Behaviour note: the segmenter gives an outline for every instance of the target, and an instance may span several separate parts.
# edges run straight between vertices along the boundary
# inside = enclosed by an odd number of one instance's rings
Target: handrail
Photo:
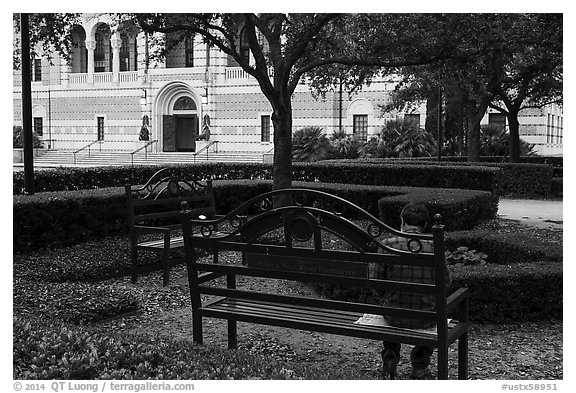
[[[153,140],[146,143],[146,144],[131,152],[131,163],[133,167],[134,163],[133,165],[134,154],[142,150],[143,149],[145,149],[145,159],[147,159],[147,147],[159,141],[157,140]]]
[[[101,145],[103,141],[104,140],[96,140],[92,142],[75,151],[74,150],[73,156],[74,154],[74,164],[76,164],[76,154],[88,148],[88,157],[90,157],[90,147],[96,143],[100,142],[100,152],[101,150]]]
[[[194,153],[194,164],[196,161],[197,154],[198,155],[204,151],[206,151],[206,158],[208,161],[208,156],[209,152],[208,150],[211,146],[215,146],[214,151],[216,154],[218,151],[218,142],[220,141],[212,141],[202,148]]]

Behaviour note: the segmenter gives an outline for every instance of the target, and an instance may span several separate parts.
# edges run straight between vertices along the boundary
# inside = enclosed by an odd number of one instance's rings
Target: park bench
[[[190,218],[184,208],[182,214],[186,261],[190,287],[193,321],[193,341],[203,344],[203,318],[219,318],[228,320],[228,348],[237,348],[237,322],[247,322],[369,339],[433,347],[438,349],[438,379],[448,379],[448,347],[458,339],[458,378],[467,379],[468,292],[465,287],[447,295],[445,271],[444,232],[438,215],[431,234],[403,233],[392,228],[359,207],[345,200],[323,192],[303,189],[286,189],[269,192],[251,199],[221,218],[211,220]],[[250,282],[265,279],[293,280],[299,282],[335,284],[346,287],[365,288],[369,291],[391,289],[435,295],[437,305],[434,311],[411,310],[361,302],[357,300],[331,300],[319,297],[287,296],[256,289]],[[373,279],[369,276],[368,263],[394,265],[435,266],[434,285]],[[368,317],[385,315],[436,321],[437,330],[415,330],[389,326],[357,323]],[[382,240],[391,236],[407,237],[410,251],[397,250],[384,245]],[[434,254],[421,252],[422,241],[433,241]],[[212,257],[200,257],[200,250],[213,250]],[[200,226],[199,232],[193,233],[194,226]],[[228,228],[218,232],[216,228]]]
[[[169,286],[171,257],[174,251],[179,250],[183,251],[184,245],[179,215],[181,211],[181,203],[186,202],[191,209],[190,214],[197,217],[201,215],[212,218],[215,216],[215,206],[213,189],[211,180],[202,181],[195,179],[183,179],[173,174],[169,168],[163,168],[153,174],[145,185],[125,185],[125,191],[127,202],[127,217],[130,233],[131,255],[131,279],[133,283],[137,282],[138,272],[143,269],[138,263],[139,251],[151,251],[161,255],[164,286]]]

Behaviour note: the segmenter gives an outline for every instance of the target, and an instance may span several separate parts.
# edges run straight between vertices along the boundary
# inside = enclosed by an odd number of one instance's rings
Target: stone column
[[[87,83],[91,83],[90,84],[94,82],[94,54],[96,47],[96,42],[94,41],[88,41],[88,39],[85,43],[87,51]]]
[[[110,42],[112,50],[112,80],[115,84],[119,82],[120,62],[120,50],[122,41],[121,40],[119,33],[114,33],[111,37]]]

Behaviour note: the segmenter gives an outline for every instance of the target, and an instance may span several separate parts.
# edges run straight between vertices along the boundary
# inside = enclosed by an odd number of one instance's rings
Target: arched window
[[[248,32],[246,28],[243,28],[240,35],[240,55],[241,59],[247,62],[249,62],[250,56],[250,50],[248,38]]]
[[[129,35],[124,34],[121,36],[120,59],[120,71],[129,71],[131,70],[130,65],[130,40],[128,36]]]
[[[238,47],[239,52],[240,56],[244,61],[249,63],[250,55],[250,50],[247,31],[246,28],[243,28],[240,33],[240,41]],[[227,66],[232,67],[238,67],[239,65],[237,61],[233,57],[229,55],[228,57]]]
[[[197,108],[195,103],[191,98],[187,96],[183,96],[183,97],[178,98],[175,103],[173,108],[175,111],[178,110],[196,110]]]
[[[112,69],[112,54],[110,50],[110,30],[108,26],[102,23],[98,28],[95,34],[95,41],[96,45],[94,55],[94,72],[110,72]]]
[[[95,72],[106,72],[105,65],[106,63],[105,58],[105,54],[104,37],[99,33],[95,33],[95,39],[96,45],[94,55],[94,68]]]
[[[71,33],[72,37],[73,46],[71,56],[71,64],[73,73],[87,73],[87,58],[86,39],[86,35],[84,29],[80,26],[74,26]]]

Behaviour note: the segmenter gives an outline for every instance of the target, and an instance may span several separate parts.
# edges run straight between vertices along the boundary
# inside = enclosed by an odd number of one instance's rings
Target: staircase
[[[72,150],[47,150],[34,159],[34,166],[50,168],[57,167],[82,167],[105,166],[148,165],[183,164],[189,163],[212,162],[263,162],[263,158],[262,153],[254,152],[245,153],[243,152],[231,152],[221,151],[217,153],[211,151],[208,155],[204,152],[197,155],[191,152],[165,152],[155,153],[140,151],[132,156],[130,152],[114,151],[108,151],[104,150],[90,153],[84,151],[76,154],[76,161],[74,161],[74,154]],[[14,164],[15,168],[23,164]]]

